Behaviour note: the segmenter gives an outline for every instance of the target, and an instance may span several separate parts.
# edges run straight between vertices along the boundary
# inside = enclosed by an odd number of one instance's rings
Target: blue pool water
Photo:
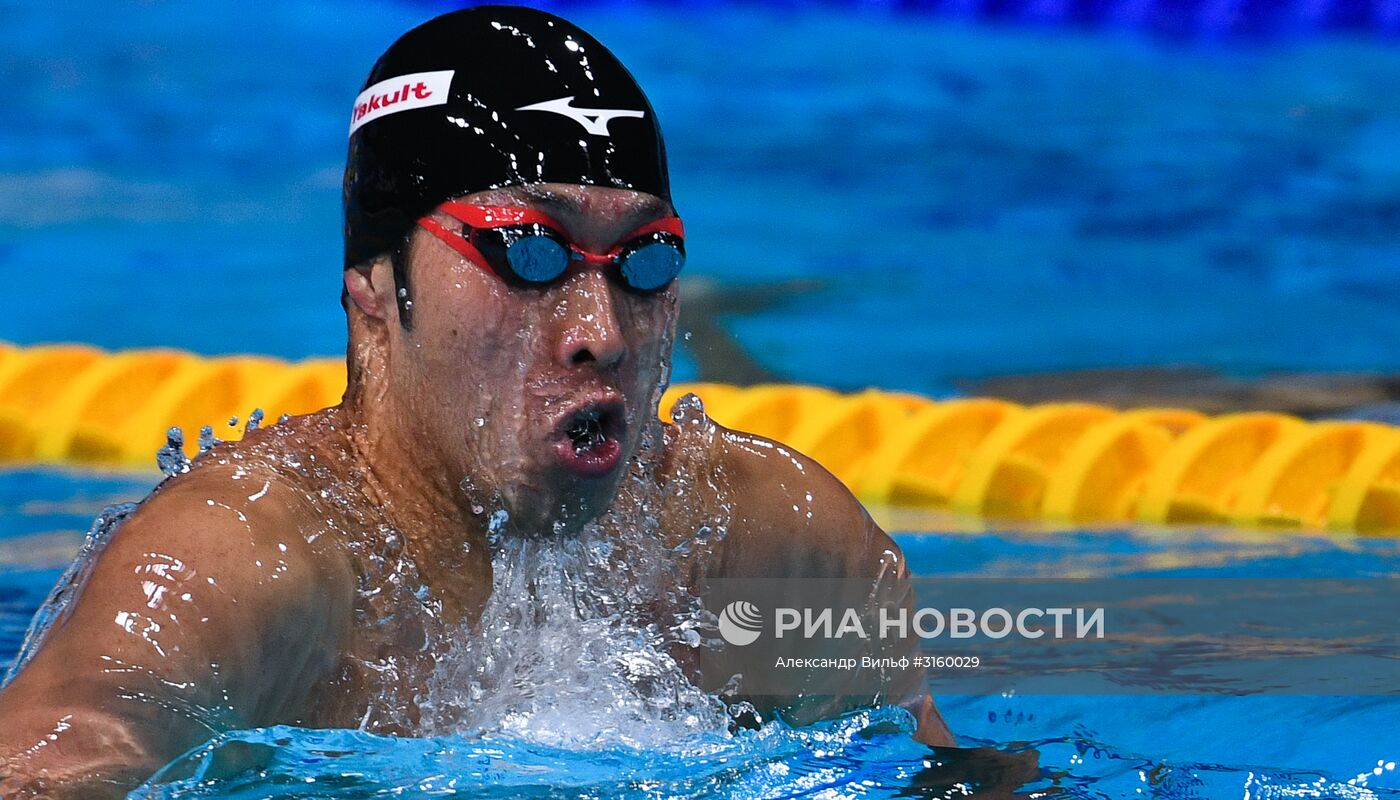
[[[652,749],[605,745],[569,749],[490,732],[478,736],[403,740],[350,731],[269,730],[231,733],[170,766],[164,778],[140,797],[381,797],[488,796],[725,797],[931,796],[967,775],[966,755],[930,752],[901,732],[902,712],[887,711],[795,731],[778,725],[729,737],[699,737]],[[1400,698],[1388,697],[1155,694],[1042,696],[1034,695],[961,696],[942,694],[933,682],[940,708],[964,746],[994,747],[1002,755],[1031,754],[1039,760],[1025,791],[1058,787],[1070,797],[1269,797],[1400,797],[1400,775],[1392,765],[1400,755]],[[938,518],[904,515],[887,519],[916,574],[927,578],[1048,577],[1381,577],[1400,572],[1400,542],[1204,530],[967,530]],[[0,667],[12,658],[31,615],[76,550],[89,520],[104,504],[139,497],[154,482],[151,477],[90,475],[58,471],[0,472]],[[932,766],[941,760],[954,765],[941,772]]]
[[[1072,30],[971,27],[939,18],[783,4],[627,5],[578,3],[568,11],[618,52],[647,87],[667,132],[676,202],[688,225],[692,276],[735,286],[798,278],[821,285],[758,313],[721,315],[720,321],[763,366],[787,380],[946,393],[958,380],[1010,372],[1110,365],[1201,364],[1243,374],[1275,369],[1400,370],[1400,283],[1400,115],[1392,96],[1400,77],[1400,49],[1384,40],[1323,37],[1260,43],[1187,43]],[[373,58],[400,31],[446,4],[316,0],[172,7],[129,0],[79,0],[78,10],[58,15],[41,3],[0,4],[10,35],[0,57],[9,117],[0,131],[0,270],[22,277],[26,298],[0,317],[0,341],[91,341],[111,347],[167,345],[209,353],[244,351],[295,357],[343,353],[338,194],[350,102]],[[694,363],[683,351],[678,380],[694,377]]]

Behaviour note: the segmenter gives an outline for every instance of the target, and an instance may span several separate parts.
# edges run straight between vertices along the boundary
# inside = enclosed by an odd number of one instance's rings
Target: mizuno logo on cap
[[[356,99],[352,115],[350,135],[363,125],[384,116],[406,110],[442,105],[448,102],[453,70],[409,74],[385,80],[366,88]]]
[[[516,111],[545,111],[568,117],[583,126],[587,133],[598,136],[610,136],[608,125],[612,120],[620,117],[629,118],[642,118],[646,115],[643,111],[631,110],[582,108],[572,106],[573,95],[517,108]]]

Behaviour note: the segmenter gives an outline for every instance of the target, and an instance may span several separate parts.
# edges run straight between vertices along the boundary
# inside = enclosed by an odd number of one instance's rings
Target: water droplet
[[[167,444],[156,452],[157,465],[163,474],[169,477],[190,471],[191,462],[184,452],[184,435],[182,430],[178,426],[169,428],[167,434]]]
[[[509,520],[509,513],[504,509],[498,509],[491,514],[488,523],[488,532],[492,534],[499,534]]]
[[[228,422],[228,427],[236,427],[240,421],[239,417],[235,415],[230,418]]]
[[[245,429],[245,434],[250,434],[260,429],[262,423],[264,418],[264,411],[260,408],[254,410],[249,416]]]
[[[198,441],[198,451],[201,455],[207,452],[223,441],[214,436],[213,429],[209,424],[201,428]]]

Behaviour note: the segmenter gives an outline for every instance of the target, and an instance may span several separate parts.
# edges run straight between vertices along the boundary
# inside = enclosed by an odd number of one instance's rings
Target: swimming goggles
[[[620,243],[604,254],[587,251],[570,241],[560,232],[561,226],[545,214],[529,209],[514,207],[487,207],[448,201],[437,208],[463,225],[460,232],[452,230],[427,215],[417,221],[419,225],[474,263],[485,266],[508,283],[540,286],[558,281],[574,262],[614,269],[624,285],[635,291],[649,293],[665,287],[677,277],[685,262],[683,226],[679,217],[671,216],[642,225],[625,236]]]

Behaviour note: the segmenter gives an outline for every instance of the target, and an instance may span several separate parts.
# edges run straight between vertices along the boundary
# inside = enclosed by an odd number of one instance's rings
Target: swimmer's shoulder
[[[137,513],[141,518],[162,517],[177,520],[195,515],[214,528],[233,526],[249,529],[256,538],[271,538],[289,547],[298,546],[309,558],[331,553],[334,537],[322,537],[331,525],[347,528],[351,523],[330,511],[321,499],[341,495],[355,480],[348,469],[343,438],[333,435],[337,409],[328,409],[310,415],[295,417],[248,433],[240,440],[220,443],[194,460],[187,471],[163,482],[140,506]],[[300,539],[301,543],[286,541],[282,538]]]
[[[180,562],[207,584],[215,584],[242,609],[232,617],[313,613],[336,624],[349,614],[355,579],[348,556],[333,536],[325,536],[326,514],[312,502],[318,490],[308,472],[291,468],[313,459],[317,440],[305,432],[323,424],[313,415],[253,432],[241,441],[224,443],[195,459],[189,471],[167,479],[142,501],[111,538],[98,563],[102,571],[135,569],[150,560],[152,552]]]
[[[347,556],[330,539],[319,535],[325,525],[308,499],[306,488],[282,473],[256,462],[197,463],[190,472],[168,479],[134,510],[113,536],[102,558],[130,564],[146,563],[154,552],[175,559],[250,605],[264,607],[264,611],[295,611],[319,605],[340,613],[335,597],[352,595],[353,577]]]
[[[189,471],[166,480],[142,502],[113,539],[113,544],[138,549],[148,540],[180,548],[228,574],[229,581],[246,583],[271,601],[295,604],[306,601],[297,591],[318,593],[323,597],[350,596],[354,581],[352,568],[339,537],[326,534],[332,522],[326,509],[317,504],[327,470],[316,470],[317,463],[332,464],[340,459],[334,437],[324,435],[338,420],[334,408],[252,431],[239,441],[223,443],[194,460]],[[281,574],[297,573],[297,580],[271,585],[261,566],[270,563],[284,567]]]
[[[168,733],[187,747],[188,719],[158,715],[151,709],[194,707],[213,709],[228,725],[257,726],[293,720],[299,699],[334,669],[339,651],[352,630],[354,581],[345,556],[306,537],[306,499],[287,481],[243,464],[197,463],[191,471],[167,480],[123,520],[85,566],[63,615],[4,694],[13,704],[69,703],[76,709],[101,709],[132,692],[105,663],[125,663],[140,676],[139,692],[162,699],[157,705],[133,707],[140,741],[161,742]]]
[[[803,570],[834,576],[862,574],[878,568],[891,552],[898,559],[898,548],[876,524],[848,488],[817,461],[779,441],[709,422],[712,426],[667,425],[667,453],[662,471],[674,474],[706,475],[722,496],[733,533],[737,534],[735,545],[747,553],[726,559],[732,563],[748,563],[785,571],[800,562]]]

